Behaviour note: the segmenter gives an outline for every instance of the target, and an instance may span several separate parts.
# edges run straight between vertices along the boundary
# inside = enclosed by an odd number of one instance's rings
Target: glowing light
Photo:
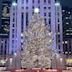
[[[60,59],[61,63],[63,60],[61,57]]]
[[[67,64],[68,63],[72,63],[72,59],[66,59]]]
[[[65,41],[65,45],[66,44],[69,42]]]
[[[39,13],[39,8],[35,8],[34,11],[35,13]]]
[[[54,4],[56,5],[54,6],[60,6],[60,3],[58,2]]]
[[[6,63],[5,60],[1,60],[2,65],[3,64]]]
[[[13,59],[11,57],[10,59],[10,63],[12,63]]]
[[[21,37],[23,37],[23,33],[21,33]]]
[[[15,56],[18,54],[14,53],[14,57]]]
[[[18,4],[15,2],[13,2],[12,5],[15,6]]]

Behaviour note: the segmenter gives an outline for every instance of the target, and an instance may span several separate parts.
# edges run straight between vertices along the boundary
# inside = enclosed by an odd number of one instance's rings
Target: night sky
[[[68,6],[68,7],[72,8],[72,0],[60,0],[62,5],[64,6]]]

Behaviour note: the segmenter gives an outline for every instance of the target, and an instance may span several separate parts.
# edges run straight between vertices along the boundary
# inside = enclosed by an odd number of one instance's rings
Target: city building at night
[[[71,57],[72,53],[72,9],[67,7],[63,7],[62,12],[62,17],[63,31],[63,52],[65,56],[65,60],[66,64],[65,62],[66,66],[65,64],[67,70],[68,69],[72,69],[72,55]]]
[[[3,57],[7,55],[8,55],[9,51],[9,31],[10,17],[10,9],[11,1],[9,0],[0,0],[0,55]]]
[[[39,8],[39,13],[41,17],[42,15],[43,19],[44,17],[45,23],[50,29],[51,32],[52,30],[52,35],[53,41],[52,45],[54,49],[57,49],[60,54],[62,50],[62,34],[61,36],[62,32],[62,24],[61,15],[62,17],[61,12],[61,7],[60,3],[56,3],[55,5],[55,0],[16,0],[18,1],[14,0],[12,3],[11,10],[10,25],[10,43],[9,41],[10,45],[9,43],[10,47],[9,45],[10,51],[9,49],[10,53],[16,52],[18,50],[22,50],[23,46],[23,40],[24,40],[23,36],[24,32],[27,28],[28,24],[29,24],[33,14],[34,14],[34,10],[35,8]]]
[[[66,7],[62,9],[62,14],[63,26],[63,42],[64,40],[63,45],[63,50],[64,54],[68,54],[66,55],[72,54],[72,10],[69,8]]]

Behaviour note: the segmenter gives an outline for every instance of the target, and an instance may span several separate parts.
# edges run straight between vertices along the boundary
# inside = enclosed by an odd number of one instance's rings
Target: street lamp
[[[12,68],[12,64],[13,60],[14,59],[10,58],[10,68]]]
[[[64,61],[63,60],[63,58],[60,58],[60,62]]]
[[[16,60],[17,53],[15,51],[14,55],[13,60],[14,58],[14,65],[15,69],[16,67],[17,61],[16,63],[17,58]]]
[[[13,59],[11,57],[10,59],[10,65],[12,65],[12,63]]]

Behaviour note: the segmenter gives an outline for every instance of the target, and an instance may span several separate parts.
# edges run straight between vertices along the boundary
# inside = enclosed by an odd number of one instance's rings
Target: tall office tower
[[[10,17],[10,7],[11,1],[9,0],[0,0],[0,55],[3,55],[4,56],[8,54],[9,50],[9,31]]]
[[[56,10],[55,15],[55,19],[56,17],[55,22],[56,26],[55,24],[56,36],[56,46],[58,47],[56,47],[59,53],[62,53],[63,49],[62,40],[63,42],[62,33],[62,11],[61,6],[59,2],[58,0],[55,4],[55,9],[56,7],[55,12]]]
[[[62,12],[63,16],[62,14],[63,18],[62,16],[63,24],[63,52],[65,56],[65,68],[68,69],[72,69],[72,9],[67,7],[63,7]]]
[[[40,13],[39,11],[40,16],[42,16],[44,18],[45,22],[46,25],[50,26],[50,31],[52,31],[52,35],[53,41],[52,45],[55,50],[57,47],[58,47],[56,43],[57,43],[56,40],[56,24],[59,23],[59,26],[61,26],[60,23],[61,23],[60,16],[61,18],[61,13],[59,11],[61,10],[57,11],[56,10],[56,8],[58,8],[61,6],[57,3],[55,6],[55,0],[16,0],[18,1],[13,1],[11,8],[11,12],[10,25],[10,45],[9,43],[10,47],[9,45],[10,51],[10,53],[16,52],[18,50],[22,50],[23,46],[23,39],[24,41],[23,36],[23,31],[26,30],[26,29],[28,25],[30,20],[31,20],[33,13],[34,15],[34,10],[35,8],[39,8]],[[56,14],[56,12],[58,12],[59,15],[60,13],[59,18]],[[59,22],[57,22],[56,18],[57,20],[58,18]],[[60,32],[57,33],[60,34]],[[61,38],[60,36],[59,38]],[[61,47],[60,45],[59,47]]]
[[[63,50],[64,54],[68,55],[72,54],[72,9],[66,7],[62,9],[62,13],[63,25],[63,42],[64,40],[63,45]]]

